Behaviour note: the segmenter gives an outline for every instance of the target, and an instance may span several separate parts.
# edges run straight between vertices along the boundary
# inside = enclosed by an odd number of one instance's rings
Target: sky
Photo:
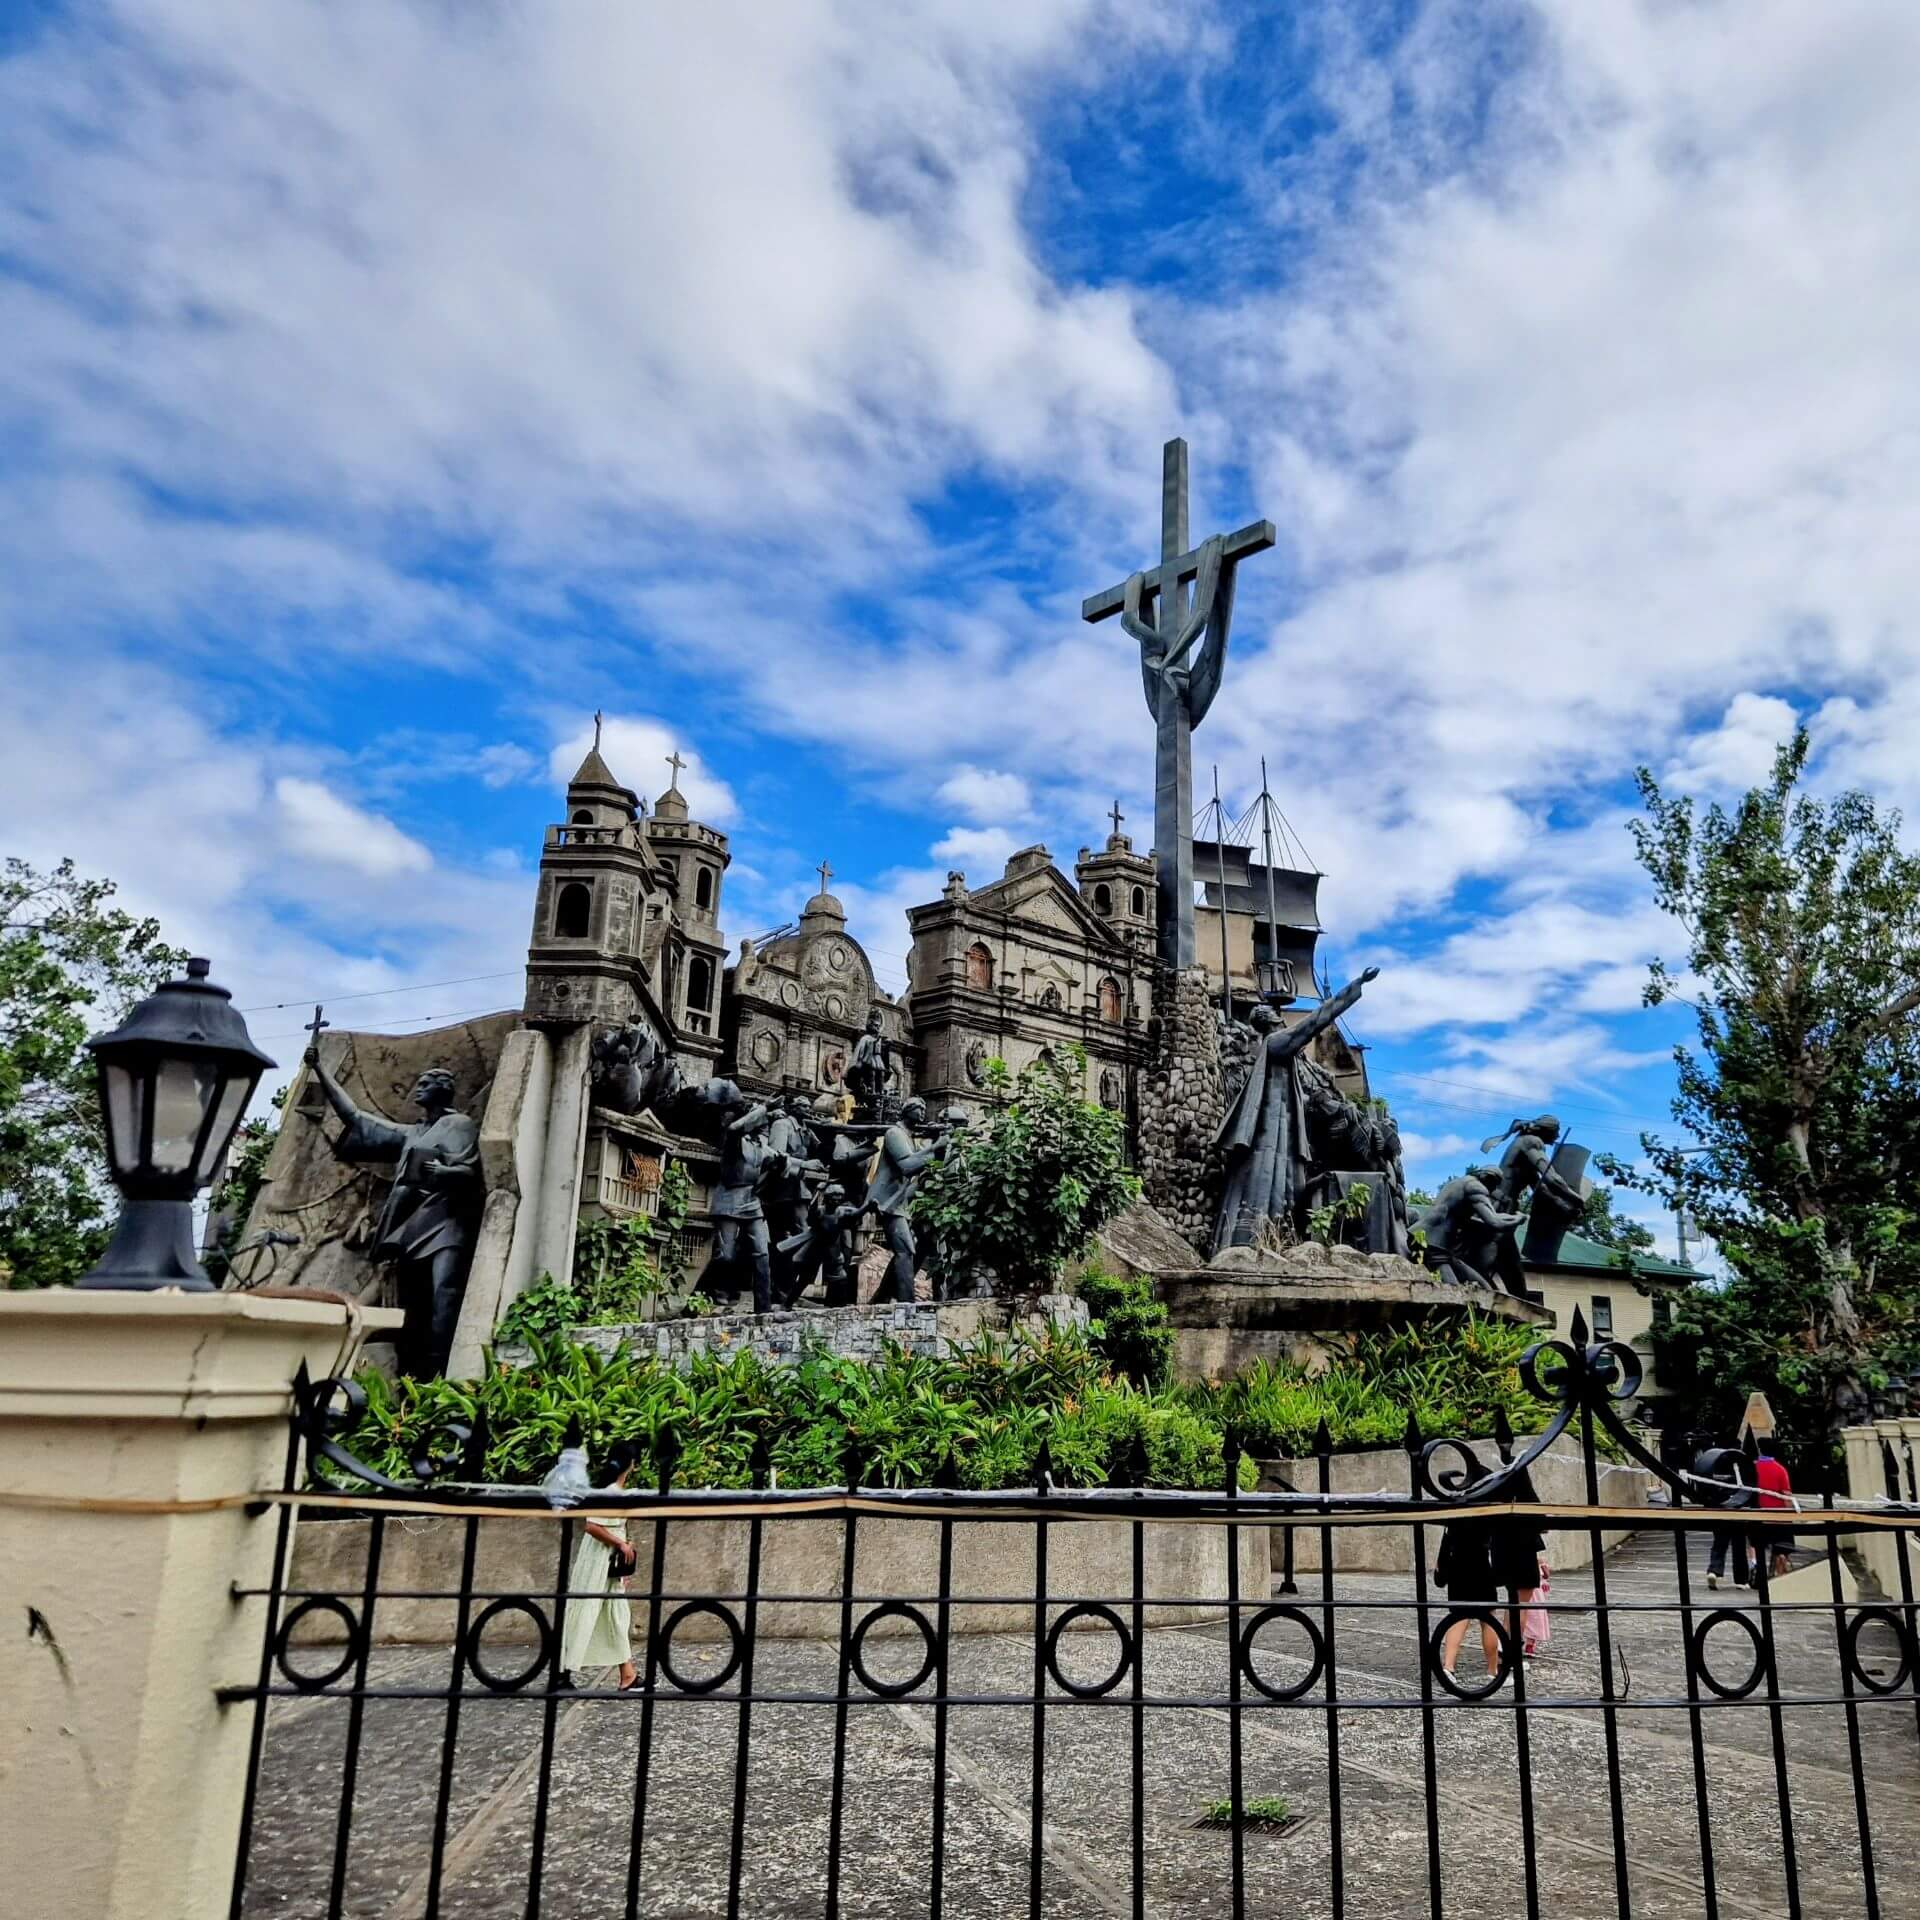
[[[1265,754],[1280,805],[1319,868],[1333,974],[1382,968],[1350,1024],[1408,1135],[1410,1177],[1432,1185],[1515,1115],[1553,1108],[1590,1147],[1626,1154],[1666,1117],[1681,1013],[1640,1007],[1647,959],[1681,952],[1631,859],[1632,769],[1709,798],[1753,783],[1797,722],[1813,729],[1816,781],[1915,803],[1920,591],[1920,222],[1920,10],[1902,0],[1332,0],[1315,8],[1026,0],[673,8],[200,0],[74,6],[14,0],[0,14],[0,851],[104,874],[233,987],[267,1049],[292,1062],[313,999],[338,1022],[400,1029],[517,1003],[538,847],[599,708],[617,773],[652,795],[677,748],[694,811],[734,836],[722,922],[733,941],[795,917],[823,858],[885,985],[904,985],[905,908],[1041,842],[1068,868],[1116,798],[1147,845],[1153,737],[1125,636],[1078,619],[1080,598],[1157,557],[1160,444],[1190,442],[1196,534],[1270,517],[1279,543],[1242,570],[1226,689],[1195,741],[1196,782],[1247,806]]]

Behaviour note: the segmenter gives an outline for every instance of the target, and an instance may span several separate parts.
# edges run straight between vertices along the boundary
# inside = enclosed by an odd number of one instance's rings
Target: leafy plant
[[[1347,1229],[1364,1221],[1371,1204],[1371,1189],[1365,1181],[1355,1181],[1343,1194],[1327,1204],[1311,1209],[1308,1215],[1308,1237],[1325,1247],[1345,1241]]]
[[[1062,1058],[1042,1057],[1011,1078],[1002,1062],[988,1062],[988,1086],[1003,1102],[984,1129],[957,1133],[919,1180],[912,1204],[914,1223],[924,1232],[934,1270],[949,1285],[989,1273],[1002,1291],[1014,1294],[1042,1292],[1055,1284],[1065,1264],[1083,1252],[1095,1231],[1139,1197],[1139,1183],[1125,1166],[1125,1117],[1080,1097],[1087,1064],[1084,1050],[1075,1046]]]
[[[1091,1316],[1091,1347],[1113,1373],[1149,1390],[1163,1387],[1171,1380],[1175,1342],[1170,1315],[1157,1296],[1150,1278],[1122,1278],[1094,1269],[1080,1276],[1077,1289]]]
[[[1237,1824],[1244,1830],[1281,1830],[1291,1825],[1294,1817],[1289,1802],[1283,1795],[1256,1796],[1242,1801],[1237,1822],[1232,1798],[1220,1798],[1209,1803],[1193,1826],[1203,1829],[1230,1829]]]

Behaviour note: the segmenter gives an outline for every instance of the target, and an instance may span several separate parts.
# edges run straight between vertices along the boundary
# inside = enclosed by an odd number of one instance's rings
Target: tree
[[[1920,862],[1899,845],[1900,818],[1857,791],[1823,802],[1799,790],[1810,746],[1804,729],[1779,752],[1770,778],[1730,810],[1667,797],[1644,768],[1637,777],[1647,817],[1632,824],[1637,852],[1660,904],[1687,932],[1684,971],[1653,963],[1644,1000],[1693,1006],[1699,1046],[1676,1048],[1677,1091],[1672,1110],[1697,1145],[1642,1137],[1645,1171],[1602,1160],[1608,1175],[1690,1215],[1719,1246],[1735,1277],[1724,1292],[1677,1303],[1672,1343],[1675,1370],[1745,1369],[1746,1376],[1717,1383],[1730,1393],[1756,1385],[1820,1399],[1828,1410],[1910,1340],[1919,1268],[1912,1239],[1914,1179],[1920,1164]]]
[[[132,1005],[180,969],[187,956],[162,942],[158,923],[107,905],[116,890],[111,882],[81,878],[69,859],[47,874],[10,857],[0,871],[0,1271],[15,1288],[72,1282],[96,1260],[111,1227],[112,1203],[88,1037],[117,1025]]]
[[[1046,1291],[1068,1261],[1083,1251],[1096,1230],[1137,1198],[1140,1184],[1126,1169],[1124,1116],[1082,1098],[1078,1089],[1087,1064],[1083,1049],[1072,1047],[1065,1061],[1042,1057],[1013,1078],[1001,1061],[988,1062],[988,1087],[1004,1101],[985,1129],[957,1133],[920,1179],[912,1203],[913,1219],[928,1241],[930,1267],[943,1282],[951,1283],[989,1272],[1008,1293]]]
[[[1586,1212],[1572,1230],[1586,1239],[1606,1248],[1631,1253],[1650,1252],[1656,1243],[1653,1231],[1642,1223],[1615,1213],[1614,1205],[1615,1188],[1597,1183],[1588,1199]]]

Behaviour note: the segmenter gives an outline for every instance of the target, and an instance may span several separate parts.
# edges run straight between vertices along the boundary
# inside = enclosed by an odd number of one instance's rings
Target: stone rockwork
[[[1201,1249],[1210,1244],[1219,1167],[1213,1144],[1224,1112],[1219,1018],[1202,969],[1156,976],[1156,1010],[1151,1059],[1139,1083],[1138,1157],[1146,1202],[1178,1233]]]
[[[993,1300],[897,1303],[763,1315],[710,1315],[660,1322],[576,1327],[569,1332],[574,1342],[609,1354],[621,1348],[676,1367],[685,1367],[697,1353],[723,1357],[749,1352],[766,1364],[791,1365],[813,1350],[868,1362],[877,1360],[890,1342],[922,1357],[935,1357],[987,1330],[1002,1334],[1016,1324],[1037,1331],[1054,1322],[1085,1328],[1090,1318],[1083,1302],[1069,1295],[1038,1295],[1032,1311],[1016,1312]],[[512,1365],[524,1364],[526,1348],[502,1347],[497,1356]]]

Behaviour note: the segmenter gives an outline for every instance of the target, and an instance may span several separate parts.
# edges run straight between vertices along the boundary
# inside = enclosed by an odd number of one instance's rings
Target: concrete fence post
[[[257,1679],[266,1603],[234,1594],[269,1582],[276,1517],[246,1510],[251,1496],[280,1486],[286,1463],[292,1383],[303,1362],[315,1378],[350,1369],[364,1334],[401,1318],[319,1299],[56,1290],[0,1293],[0,1871],[0,1908],[25,1915],[83,1914],[90,1920],[197,1920],[227,1911],[252,1718],[250,1708],[221,1708],[215,1689]]]

